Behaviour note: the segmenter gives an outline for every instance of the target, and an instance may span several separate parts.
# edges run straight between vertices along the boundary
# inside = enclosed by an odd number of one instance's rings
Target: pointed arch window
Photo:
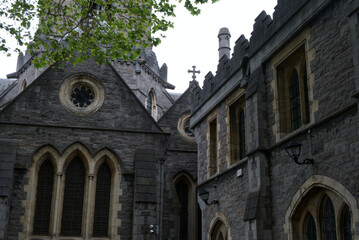
[[[309,212],[309,216],[305,227],[305,232],[306,240],[317,240],[317,232],[315,222],[313,217]]]
[[[187,184],[182,180],[176,184],[176,191],[181,205],[180,216],[180,236],[179,240],[186,240],[188,237],[188,200],[189,190]]]
[[[303,197],[302,201],[298,206],[297,210],[293,216],[291,216],[293,227],[292,233],[288,235],[291,239],[310,240],[334,240],[338,239],[345,240],[352,240],[352,234],[351,230],[352,226],[351,219],[351,212],[345,200],[332,191],[321,187],[316,187]],[[330,200],[335,198],[335,201]]]
[[[351,218],[349,208],[346,206],[343,211],[343,217],[342,221],[343,229],[343,239],[346,240],[352,240],[351,225]]]
[[[231,164],[235,163],[244,158],[246,153],[245,148],[246,143],[245,136],[245,100],[243,96],[230,105],[229,110],[229,114],[230,126],[229,130],[230,134],[230,148]]]
[[[74,239],[85,237],[111,239],[116,238],[119,224],[116,220],[115,213],[115,209],[119,209],[121,203],[117,200],[120,196],[120,178],[115,178],[115,174],[120,174],[121,170],[117,164],[118,161],[111,151],[106,149],[102,150],[92,157],[85,147],[78,143],[76,143],[66,149],[66,154],[60,156],[56,150],[50,146],[46,146],[37,153],[35,155],[29,167],[28,173],[29,179],[28,185],[31,186],[26,190],[26,207],[23,219],[23,231],[26,239],[48,239],[55,236],[62,239],[69,238]],[[63,166],[62,158],[67,164]]]
[[[111,186],[111,169],[105,161],[100,167],[97,174],[96,189],[95,205],[94,222],[93,236],[98,237],[104,237],[108,236],[108,231],[109,213]]]
[[[211,240],[227,240],[228,238],[228,232],[227,228],[223,222],[219,220],[218,220],[214,226],[214,227],[211,234]]]
[[[152,111],[152,94],[150,91],[147,97],[147,107],[146,105],[147,110],[151,115]]]
[[[81,236],[82,232],[82,223],[83,205],[85,182],[85,168],[81,160],[77,155],[70,163],[67,168],[65,178],[65,185],[63,205],[61,234],[65,236]]]
[[[149,114],[151,114],[152,117],[156,118],[156,102],[155,93],[153,89],[151,89],[148,94],[146,102],[146,108]]]
[[[323,235],[325,240],[336,240],[336,230],[335,215],[334,208],[332,202],[329,197],[326,197],[323,202],[323,217],[322,221],[323,225]]]
[[[37,235],[48,235],[49,233],[50,215],[51,211],[52,197],[53,186],[54,174],[54,169],[52,163],[49,159],[46,159],[41,166],[38,173],[38,181],[36,193],[36,202],[35,209],[33,233]]]

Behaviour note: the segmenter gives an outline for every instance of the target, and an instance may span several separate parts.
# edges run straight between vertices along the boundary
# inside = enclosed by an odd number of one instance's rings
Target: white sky
[[[178,6],[175,13],[177,17],[174,20],[175,27],[169,30],[165,33],[166,37],[158,47],[154,48],[160,66],[165,62],[168,67],[168,82],[176,86],[176,89],[172,92],[184,92],[192,79],[192,75],[187,72],[193,65],[197,66],[196,70],[202,71],[197,77],[197,81],[199,81],[201,86],[205,75],[210,71],[215,74],[218,62],[218,40],[217,36],[220,28],[225,27],[229,28],[231,35],[231,48],[233,49],[235,42],[243,33],[248,40],[253,29],[254,20],[263,9],[272,16],[277,0],[221,0],[214,4],[206,4],[201,6],[201,14],[198,16],[192,16],[182,6]],[[6,54],[0,53],[0,78],[6,78],[6,74],[8,74],[16,71],[16,63],[17,55],[13,53],[11,57],[6,57]]]

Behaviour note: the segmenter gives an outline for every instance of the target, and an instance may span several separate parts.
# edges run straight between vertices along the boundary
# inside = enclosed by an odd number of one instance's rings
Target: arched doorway
[[[228,240],[228,232],[227,228],[224,223],[220,220],[217,220],[217,221],[214,226],[211,232],[211,240]]]
[[[302,186],[293,197],[286,214],[286,224],[284,225],[285,231],[288,231],[288,239],[309,240],[326,239],[335,240],[340,239],[347,240],[351,240],[355,233],[355,222],[357,222],[357,215],[356,200],[344,186],[334,180],[324,176],[311,176]]]

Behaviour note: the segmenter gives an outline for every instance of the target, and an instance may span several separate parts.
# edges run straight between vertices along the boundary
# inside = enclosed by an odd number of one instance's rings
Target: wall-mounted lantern
[[[218,200],[214,200],[210,203],[208,203],[209,196],[209,192],[205,190],[203,192],[202,190],[199,194],[200,198],[204,201],[206,205],[218,204]]]
[[[302,144],[292,141],[290,141],[288,145],[285,148],[285,149],[289,156],[293,159],[295,163],[299,165],[304,164],[313,164],[315,160],[307,158],[305,159],[301,162],[299,162],[300,152],[301,154],[301,148]]]

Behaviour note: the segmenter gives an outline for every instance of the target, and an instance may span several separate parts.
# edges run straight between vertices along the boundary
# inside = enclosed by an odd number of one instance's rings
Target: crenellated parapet
[[[262,11],[257,17],[253,26],[253,29],[250,40],[250,47],[251,47],[253,54],[265,41],[263,40],[269,39],[271,35],[272,35],[274,31],[273,30],[274,27],[272,18],[264,11]]]
[[[242,34],[238,40],[237,39],[233,54],[231,59],[228,58],[226,54],[222,55],[217,66],[217,70],[215,76],[210,72],[206,75],[203,84],[202,90],[199,85],[194,89],[194,93],[192,97],[192,104],[193,110],[197,109],[211,97],[216,91],[222,87],[229,78],[238,72],[241,72],[242,76],[244,76],[246,72],[244,69],[248,67],[247,63],[250,55],[249,52],[249,41]],[[247,84],[242,83],[242,87]]]
[[[277,34],[286,25],[293,25],[289,31],[295,31],[297,29],[295,18],[299,18],[303,22],[309,20],[312,13],[332,0],[278,0],[277,5],[273,14],[273,19],[264,10],[257,16],[253,25],[253,30],[249,41],[242,34],[235,43],[234,50],[230,59],[222,54],[217,67],[217,71],[215,76],[211,73],[206,75],[203,85],[203,89],[199,90],[195,89],[196,94],[192,100],[192,108],[194,112],[201,107],[208,99],[236,74],[238,74],[236,78],[240,86],[246,87],[249,81],[258,81],[255,76],[250,76],[251,72],[257,71],[261,61],[258,57],[253,58],[256,53],[266,45],[263,57],[267,54],[275,50],[275,49],[281,41],[286,41]],[[229,29],[221,28],[219,35],[226,33],[230,37]],[[279,39],[272,40],[275,35]],[[255,83],[251,83],[250,86],[255,86]],[[221,39],[219,39],[221,49]],[[253,64],[254,60],[257,63]],[[261,74],[254,74],[257,76]]]

